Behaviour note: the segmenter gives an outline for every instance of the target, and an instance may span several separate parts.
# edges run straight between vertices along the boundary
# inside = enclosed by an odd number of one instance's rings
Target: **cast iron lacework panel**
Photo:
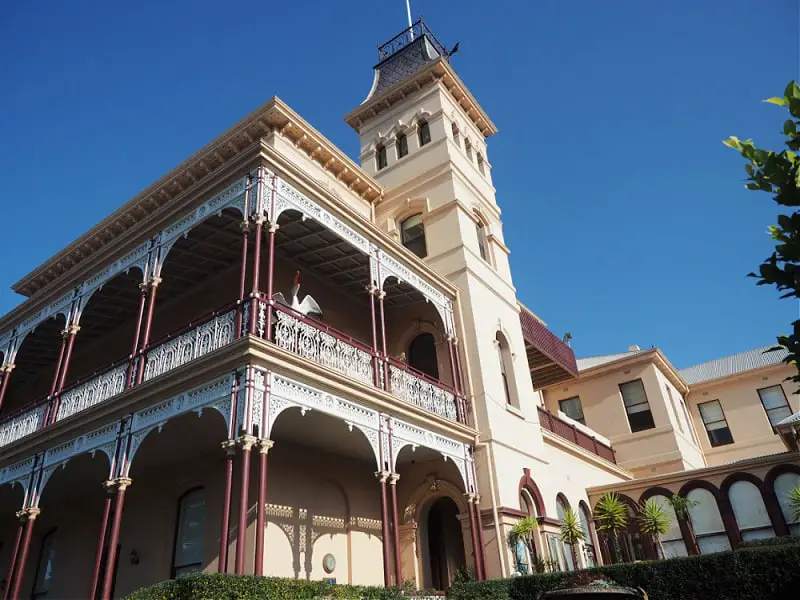
[[[37,431],[42,427],[47,409],[47,405],[41,405],[30,410],[18,416],[0,424],[0,447],[5,446]]]
[[[124,391],[129,364],[125,364],[117,367],[67,391],[61,395],[56,416],[56,421],[61,420],[98,404]]]
[[[457,420],[456,400],[454,394],[407,371],[390,364],[389,371],[390,390],[393,395],[413,405],[451,420]]]

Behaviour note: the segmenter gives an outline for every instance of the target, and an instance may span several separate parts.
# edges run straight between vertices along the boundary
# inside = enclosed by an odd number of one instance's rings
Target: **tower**
[[[522,469],[546,460],[537,414],[538,394],[533,389],[520,322],[520,310],[509,266],[509,250],[503,240],[501,213],[492,183],[487,141],[498,129],[455,72],[446,49],[421,20],[379,48],[379,62],[374,68],[374,82],[365,100],[344,118],[359,133],[361,166],[386,188],[384,197],[376,206],[375,221],[459,288],[464,337],[460,344],[474,395],[473,399],[483,444],[476,458],[484,495],[494,486],[495,502],[505,506],[518,506],[517,485]]]

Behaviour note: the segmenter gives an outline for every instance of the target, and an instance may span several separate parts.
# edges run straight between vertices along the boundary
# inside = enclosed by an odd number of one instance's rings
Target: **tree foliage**
[[[796,521],[800,521],[800,487],[795,487],[789,490],[788,497],[788,506],[794,520]]]
[[[627,526],[628,520],[628,508],[617,492],[606,492],[600,498],[595,508],[595,517],[598,522],[598,529],[610,531],[614,534],[622,530]]]
[[[777,217],[777,224],[769,227],[769,233],[776,245],[775,250],[760,266],[758,272],[748,274],[757,279],[757,285],[774,285],[780,293],[782,298],[800,298],[800,216],[797,209],[800,204],[800,159],[796,153],[800,149],[800,87],[794,80],[785,89],[783,97],[774,97],[764,101],[785,108],[789,114],[783,125],[784,144],[786,148],[778,152],[756,147],[752,140],[740,140],[734,135],[722,143],[737,150],[746,159],[745,169],[748,175],[745,187],[751,190],[768,192],[782,211]],[[793,321],[791,333],[778,336],[778,344],[789,351],[785,361],[798,367],[798,373],[791,379],[800,384],[800,368],[798,361],[800,357],[800,319]]]
[[[661,536],[668,532],[671,518],[665,507],[654,498],[651,498],[642,503],[638,518],[640,530],[644,533],[649,534],[654,538],[658,546],[662,558],[666,558],[663,546],[661,540]]]

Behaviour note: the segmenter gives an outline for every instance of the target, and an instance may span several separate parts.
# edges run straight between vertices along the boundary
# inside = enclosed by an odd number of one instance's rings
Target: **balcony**
[[[568,423],[549,412],[540,406],[538,409],[540,426],[544,429],[563,439],[568,441],[599,457],[612,463],[616,464],[615,452],[612,447],[598,440],[572,424]]]

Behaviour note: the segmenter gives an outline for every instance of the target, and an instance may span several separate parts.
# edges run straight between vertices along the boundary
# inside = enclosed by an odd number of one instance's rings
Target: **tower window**
[[[396,145],[397,157],[402,158],[408,154],[408,141],[406,135],[400,133],[396,138]]]
[[[641,378],[633,381],[619,384],[620,391],[622,396],[630,427],[632,433],[654,428],[655,426],[643,383]]]
[[[483,175],[485,174],[484,160],[482,155],[481,153],[477,153],[477,164],[479,172]]]
[[[469,139],[465,138],[464,144],[467,157],[470,161],[471,163],[472,159],[472,145]]]
[[[485,226],[483,222],[480,218],[476,218],[476,233],[479,251],[481,258],[485,261],[489,262],[489,256],[488,241]]]
[[[698,409],[708,435],[710,445],[713,447],[735,443],[719,400],[713,400],[698,404]]]
[[[512,359],[508,343],[501,332],[497,332],[495,342],[498,354],[498,358],[506,403],[510,405],[518,407],[518,403],[516,398],[513,375]]]
[[[418,129],[419,139],[419,143],[420,147],[428,144],[431,140],[431,136],[429,124],[424,121],[419,123]]]
[[[417,213],[407,218],[401,222],[401,241],[404,246],[420,258],[426,258],[427,252],[424,226],[421,213]]]
[[[451,126],[453,139],[455,144],[460,147],[460,133],[458,127],[458,126],[454,121]]]
[[[376,162],[377,170],[381,170],[385,168],[388,164],[387,155],[387,151],[385,146],[379,146],[376,152]]]

